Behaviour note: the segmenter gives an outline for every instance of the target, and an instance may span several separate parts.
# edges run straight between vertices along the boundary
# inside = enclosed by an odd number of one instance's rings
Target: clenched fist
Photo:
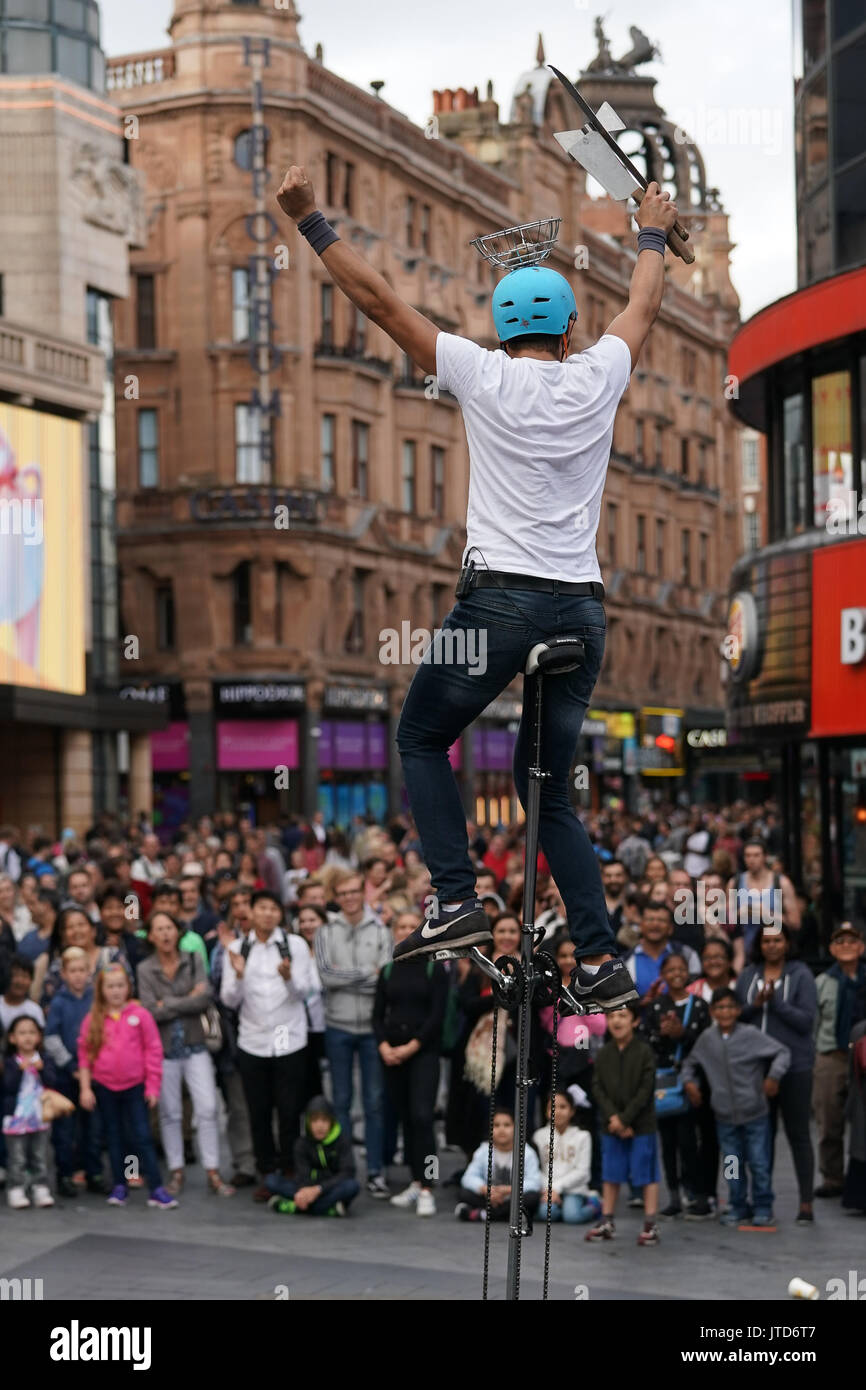
[[[639,227],[657,227],[668,233],[677,220],[678,213],[676,206],[671,200],[669,192],[662,192],[657,182],[649,182],[636,216]]]
[[[277,200],[281,209],[297,223],[316,209],[315,197],[312,185],[303,168],[294,165],[289,168],[277,193]]]

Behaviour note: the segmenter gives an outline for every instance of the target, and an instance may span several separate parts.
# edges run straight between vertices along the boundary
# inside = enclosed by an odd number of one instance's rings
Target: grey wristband
[[[317,210],[304,218],[297,224],[298,230],[307,240],[316,254],[321,255],[324,250],[340,238],[336,232],[321,212]]]
[[[664,257],[667,242],[666,234],[662,229],[654,227],[648,227],[639,229],[637,241],[638,245],[638,253],[645,249],[657,250]]]

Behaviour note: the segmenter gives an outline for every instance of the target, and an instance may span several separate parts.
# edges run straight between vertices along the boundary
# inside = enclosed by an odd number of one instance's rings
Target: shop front
[[[145,705],[158,708],[165,712],[168,722],[163,728],[151,732],[149,736],[153,789],[152,823],[156,832],[163,838],[169,838],[171,832],[190,817],[190,739],[183,685],[179,682],[145,682],[121,687],[118,692],[120,698],[138,706]],[[122,793],[129,803],[129,773],[128,768],[121,780]],[[136,806],[129,806],[134,814]]]
[[[354,817],[372,816],[379,822],[386,821],[389,808],[388,779],[391,756],[388,711],[388,693],[385,688],[345,683],[325,687],[321,717],[309,731],[315,740],[318,772],[317,807],[323,813],[325,824],[348,830]]]
[[[304,734],[305,686],[302,681],[259,680],[215,682],[213,686],[213,727],[218,809],[249,816],[257,825],[272,820],[285,813],[301,813],[303,802],[303,777],[301,749]]]

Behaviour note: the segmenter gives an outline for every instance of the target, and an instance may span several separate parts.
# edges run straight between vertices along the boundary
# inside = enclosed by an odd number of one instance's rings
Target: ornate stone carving
[[[85,200],[84,219],[87,223],[124,236],[133,245],[143,245],[146,239],[144,203],[140,182],[134,171],[94,144],[87,142],[78,147],[72,174],[73,185],[80,190]]]

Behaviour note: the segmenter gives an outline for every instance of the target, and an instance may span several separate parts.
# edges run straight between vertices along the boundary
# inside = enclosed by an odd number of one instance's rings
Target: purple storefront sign
[[[170,724],[163,730],[156,731],[150,734],[152,772],[185,771],[189,769],[189,730],[187,721],[178,721]]]
[[[233,720],[217,722],[217,767],[221,770],[249,771],[271,769],[281,766],[296,770],[299,766],[298,720]]]
[[[516,735],[505,729],[483,729],[475,732],[475,764],[478,771],[507,771],[511,770]]]
[[[319,739],[318,759],[320,768],[338,770],[379,770],[388,767],[386,724],[355,721],[337,721],[323,720],[321,724],[321,733]]]

